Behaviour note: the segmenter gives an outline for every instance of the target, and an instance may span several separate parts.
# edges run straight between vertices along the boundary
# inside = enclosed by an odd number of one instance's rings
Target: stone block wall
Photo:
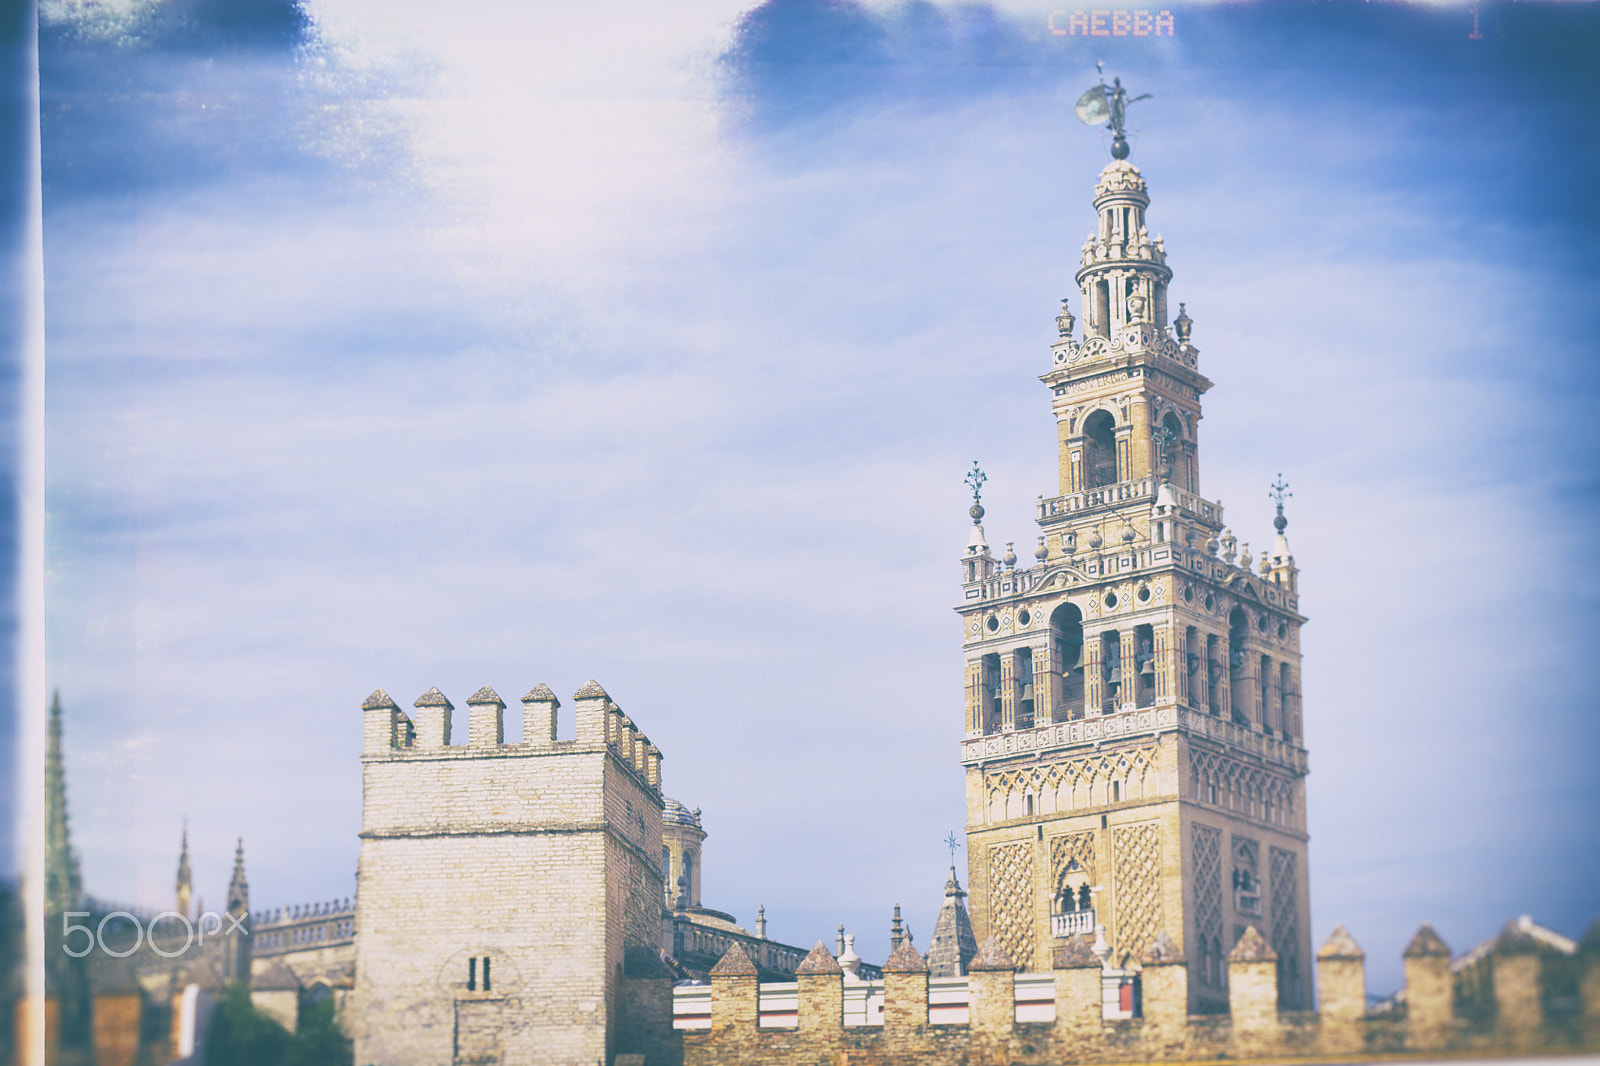
[[[417,1062],[530,1064],[608,1061],[619,1045],[623,1025],[645,1024],[651,996],[628,1007],[623,971],[628,948],[658,948],[662,896],[660,754],[592,681],[578,692],[577,739],[553,740],[554,697],[542,686],[523,699],[535,726],[527,743],[503,744],[503,701],[487,687],[470,698],[468,744],[445,744],[448,701],[434,690],[417,702],[421,730],[380,691],[363,705],[367,719],[354,991],[346,1019],[362,1066],[399,1066]]]

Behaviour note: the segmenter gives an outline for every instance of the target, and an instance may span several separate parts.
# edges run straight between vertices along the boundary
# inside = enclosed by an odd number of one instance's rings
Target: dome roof
[[[1095,200],[1115,194],[1132,194],[1148,199],[1147,187],[1138,168],[1125,160],[1113,160],[1102,171],[1094,191]]]
[[[680,802],[667,796],[664,800],[664,808],[662,816],[663,823],[692,827],[697,829],[701,828],[698,808],[692,811]]]

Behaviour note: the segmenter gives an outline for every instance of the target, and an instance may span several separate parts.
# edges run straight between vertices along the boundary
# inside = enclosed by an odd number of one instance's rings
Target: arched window
[[[1117,456],[1113,416],[1104,410],[1094,412],[1084,421],[1084,433],[1086,438],[1085,463],[1086,488],[1093,488],[1117,483],[1120,479],[1117,467]]]
[[[1051,682],[1055,689],[1054,719],[1060,721],[1083,717],[1084,682],[1081,662],[1083,642],[1082,614],[1078,608],[1068,603],[1056,608],[1050,617],[1051,660]]]
[[[1191,466],[1184,438],[1182,421],[1175,412],[1168,411],[1161,422],[1170,435],[1167,458],[1171,465],[1170,483],[1190,492],[1196,491],[1191,474]]]

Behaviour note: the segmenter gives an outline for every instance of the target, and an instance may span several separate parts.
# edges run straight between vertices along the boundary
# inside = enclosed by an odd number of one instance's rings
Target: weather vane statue
[[[1080,120],[1089,125],[1101,125],[1108,122],[1114,135],[1110,154],[1116,159],[1121,160],[1128,158],[1130,150],[1125,134],[1126,107],[1131,103],[1150,98],[1148,93],[1130,98],[1119,77],[1114,77],[1112,85],[1108,87],[1103,80],[1103,63],[1097,63],[1097,69],[1102,75],[1100,84],[1086,91],[1078,100],[1075,109]]]

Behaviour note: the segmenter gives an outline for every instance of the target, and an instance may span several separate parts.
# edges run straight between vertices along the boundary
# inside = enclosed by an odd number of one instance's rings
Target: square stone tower
[[[487,686],[469,698],[469,738],[465,745],[450,745],[451,703],[435,688],[416,701],[414,716],[405,715],[381,689],[363,703],[365,730],[353,1028],[356,1062],[369,1066],[465,1063],[544,1064],[609,1062],[616,1045],[624,954],[630,947],[658,951],[663,893],[660,753],[592,680],[576,692],[576,739],[556,741],[557,697],[543,684],[524,696],[525,742],[503,743],[503,701]]]
[[[1017,963],[1042,971],[1072,934],[1102,935],[1111,967],[1136,967],[1159,933],[1168,934],[1189,961],[1190,1010],[1226,1009],[1226,955],[1247,927],[1256,926],[1280,956],[1280,1006],[1310,1006],[1310,952],[1301,709],[1297,570],[1287,542],[1279,483],[1276,542],[1256,560],[1224,529],[1222,506],[1199,495],[1199,399],[1212,384],[1200,372],[1185,311],[1168,327],[1168,269],[1162,240],[1146,230],[1147,187],[1138,169],[1120,157],[1104,168],[1093,195],[1100,226],[1083,247],[1079,283],[1086,320],[1081,342],[1064,300],[1048,374],[1060,445],[1057,496],[1038,499],[1039,534],[1032,567],[1020,568],[1014,550],[994,559],[982,528],[981,471],[973,470],[973,532],[963,561],[962,615],[966,664],[965,739],[971,915],[979,942],[993,934]]]

